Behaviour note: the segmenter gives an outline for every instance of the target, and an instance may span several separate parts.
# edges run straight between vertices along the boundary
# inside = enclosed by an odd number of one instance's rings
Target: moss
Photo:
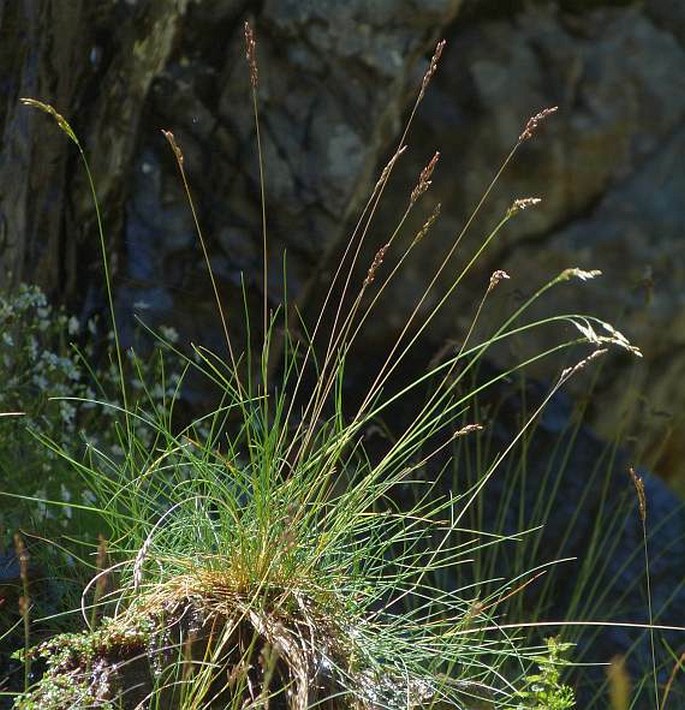
[[[126,687],[142,680],[149,686],[151,681],[151,673],[146,668],[146,657],[153,627],[148,620],[142,620],[140,625],[126,628],[111,620],[104,620],[101,629],[90,632],[60,634],[30,650],[29,654],[33,660],[46,663],[46,670],[42,678],[32,690],[16,699],[14,707],[18,710],[57,710],[76,707],[121,708],[120,698]],[[140,693],[134,692],[135,697],[140,700]]]
[[[282,603],[256,606],[247,598],[213,593],[177,594],[179,587],[188,590],[187,583],[158,589],[150,597],[141,597],[116,619],[104,619],[99,629],[91,632],[61,634],[29,651],[32,660],[45,662],[46,672],[32,690],[16,699],[15,710],[68,710],[85,707],[122,710],[151,707],[182,708],[199,702],[201,706],[214,709],[240,707],[269,698],[269,707],[278,710],[315,705],[323,710],[369,710],[379,705],[394,706],[399,699],[417,709],[434,700],[428,683],[413,684],[383,672],[369,661],[352,640],[353,634],[309,599],[300,607]]]

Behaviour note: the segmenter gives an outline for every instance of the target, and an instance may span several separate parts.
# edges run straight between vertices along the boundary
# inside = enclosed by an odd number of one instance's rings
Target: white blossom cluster
[[[0,389],[0,412],[21,412],[22,416],[0,417],[0,478],[5,489],[24,495],[77,503],[88,503],[89,494],[76,474],[68,469],[58,449],[79,460],[95,449],[114,461],[123,454],[115,421],[122,417],[121,383],[112,334],[99,333],[98,323],[93,319],[83,323],[64,309],[52,307],[39,287],[23,284],[11,295],[0,294],[0,365],[3,375],[3,385]],[[179,337],[172,328],[160,329],[160,339],[144,359],[129,349],[124,360],[126,388],[129,411],[146,412],[147,417],[137,417],[136,434],[141,445],[152,445],[156,433],[153,427],[140,423],[167,417],[178,390],[183,368],[182,359],[162,342],[174,343]],[[68,519],[70,510],[64,509],[62,514]],[[40,440],[49,441],[51,445],[43,445]]]

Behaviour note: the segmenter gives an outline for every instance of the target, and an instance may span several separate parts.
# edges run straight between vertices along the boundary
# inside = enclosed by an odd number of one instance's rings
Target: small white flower
[[[38,358],[38,352],[39,348],[38,346],[38,342],[34,335],[30,335],[27,346],[29,357],[31,361],[36,361]]]
[[[43,351],[41,359],[43,364],[47,366],[47,370],[50,372],[54,372],[58,368],[60,364],[60,360],[56,354],[52,352],[48,351]]]
[[[47,378],[43,375],[38,374],[34,374],[32,378],[33,384],[38,388],[42,390],[46,390],[48,386]]]
[[[76,408],[72,403],[64,401],[60,401],[60,412],[61,418],[64,424],[69,428],[73,428],[75,421],[77,412]]]
[[[160,334],[164,340],[170,343],[177,343],[179,339],[179,335],[178,331],[174,328],[170,326],[160,326],[159,330]]]

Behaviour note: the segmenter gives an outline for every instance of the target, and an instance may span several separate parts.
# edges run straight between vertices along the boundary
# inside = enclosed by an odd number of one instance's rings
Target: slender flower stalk
[[[635,489],[638,505],[638,511],[642,529],[644,562],[645,568],[645,579],[647,599],[648,617],[650,628],[649,634],[652,668],[652,676],[654,696],[654,708],[660,708],[658,676],[656,665],[656,650],[651,586],[649,557],[647,527],[647,498],[643,479],[636,472],[634,468],[630,467],[628,472]]]
[[[117,364],[120,377],[120,389],[123,409],[125,413],[126,425],[130,440],[131,428],[126,383],[127,379],[125,374],[113,293],[111,268],[110,264],[111,258],[108,253],[103,223],[95,186],[89,164],[82,146],[71,126],[64,116],[55,110],[53,106],[32,98],[21,98],[21,104],[37,109],[51,116],[57,123],[59,127],[76,146],[87,177],[96,218],[104,277],[104,283],[115,346]]]
[[[15,551],[19,564],[21,587],[21,593],[18,600],[19,612],[23,622],[24,638],[24,647],[27,651],[30,647],[30,619],[31,599],[29,573],[30,556],[25,543],[21,534],[15,532],[14,539]],[[26,653],[24,660],[24,690],[27,691],[30,685],[31,671],[31,657]]]

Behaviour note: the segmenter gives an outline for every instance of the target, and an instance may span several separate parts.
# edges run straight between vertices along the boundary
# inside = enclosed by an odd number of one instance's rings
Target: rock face
[[[18,4],[1,19],[8,32],[26,26],[26,33],[17,32],[17,48],[5,43],[1,60],[9,70],[3,110],[6,126],[0,176],[4,194],[0,197],[5,237],[1,267],[8,284],[37,279],[46,290],[65,296],[91,311],[102,307],[94,215],[73,149],[43,115],[31,114],[16,102],[20,96],[33,96],[52,102],[71,122],[88,152],[112,251],[116,256],[117,293],[121,310],[129,313],[144,305],[148,321],[172,321],[189,337],[216,347],[216,317],[190,213],[161,128],[173,130],[185,154],[189,176],[212,257],[212,265],[228,304],[242,314],[241,273],[251,291],[262,290],[259,184],[254,125],[241,26],[255,9],[247,2],[176,3],[171,12],[167,2],[117,3],[95,12],[89,3],[77,5],[56,20],[48,2]],[[289,293],[299,293],[322,257],[345,234],[347,217],[365,195],[379,154],[398,128],[417,64],[432,47],[441,28],[455,16],[460,0],[439,0],[429,3],[330,3],[266,2],[256,17],[262,144],[268,172],[267,198],[271,247],[271,291],[277,301],[283,296],[282,253],[287,248]],[[47,42],[52,29],[57,41]]]
[[[416,294],[424,287],[522,129],[527,117],[545,106],[559,105],[559,110],[519,152],[442,278],[446,287],[516,197],[542,196],[542,205],[510,222],[460,287],[454,308],[445,308],[437,329],[446,339],[467,328],[492,271],[503,268],[512,276],[487,313],[494,323],[524,296],[569,266],[602,270],[605,276],[575,294],[566,289],[550,292],[543,301],[544,313],[565,309],[595,313],[616,325],[642,348],[645,358],[639,366],[615,361],[605,368],[595,390],[591,423],[602,436],[630,438],[634,455],[662,475],[679,479],[683,470],[684,408],[682,345],[685,332],[682,296],[685,252],[683,248],[685,171],[681,159],[685,143],[685,52],[676,35],[656,20],[658,12],[640,12],[635,8],[602,8],[573,15],[537,6],[529,12],[462,27],[456,21],[440,71],[421,111],[410,155],[398,168],[410,185],[435,147],[442,151],[444,165],[438,165],[430,198],[443,202],[442,216],[425,247],[413,256],[410,289],[399,283],[388,300],[389,308],[407,313]],[[497,360],[505,366],[551,342],[543,336],[526,335],[512,352],[498,352]],[[535,374],[552,380],[560,364],[536,367]],[[387,216],[398,211],[391,195]],[[575,391],[579,395],[588,384],[582,381]]]
[[[5,127],[0,165],[2,231],[0,261],[4,285],[33,280],[88,314],[103,307],[95,223],[87,187],[72,146],[45,118],[18,104],[20,95],[50,100],[73,124],[87,150],[104,213],[110,249],[115,258],[118,302],[124,314],[142,313],[149,322],[176,325],[188,338],[220,349],[214,309],[182,187],[159,128],[172,128],[181,144],[216,275],[229,312],[242,313],[241,273],[256,301],[262,289],[259,188],[252,112],[242,38],[242,21],[253,11],[258,34],[259,92],[270,246],[270,297],[278,303],[283,295],[282,258],[287,251],[289,296],[299,296],[325,256],[342,243],[402,124],[434,41],[443,32],[450,42],[409,141],[410,153],[398,164],[399,177],[384,196],[385,209],[362,261],[368,266],[434,148],[444,153],[429,198],[444,204],[429,246],[413,255],[406,277],[391,293],[383,322],[399,323],[518,135],[526,118],[543,106],[559,105],[559,112],[522,151],[501,180],[454,264],[464,259],[515,197],[541,195],[541,208],[510,224],[462,286],[454,308],[445,310],[436,332],[451,339],[463,330],[493,268],[510,271],[512,299],[569,265],[601,269],[606,275],[575,302],[560,294],[569,307],[590,308],[618,325],[642,347],[646,359],[638,369],[619,362],[604,370],[590,422],[603,437],[633,437],[634,456],[676,483],[685,477],[683,362],[680,354],[685,336],[682,293],[685,265],[682,255],[685,121],[685,21],[681,3],[653,0],[637,7],[585,3],[582,12],[537,3],[528,9],[454,0],[327,3],[268,2],[258,9],[246,2],[216,0],[202,3],[149,3],[74,4],[58,13],[47,3],[13,3],[1,15],[4,41],[0,56],[5,88],[0,105]],[[518,354],[537,349],[541,341],[528,337]],[[535,375],[549,378],[552,370],[540,368]],[[446,270],[443,285],[454,277],[454,269]],[[382,323],[373,337],[383,339]]]
[[[281,301],[283,253],[287,253],[288,296],[299,296],[326,256],[343,242],[401,126],[438,33],[447,34],[449,45],[409,140],[411,152],[400,162],[362,263],[368,266],[434,148],[444,153],[427,200],[441,200],[444,210],[427,247],[414,254],[402,282],[389,294],[382,323],[400,322],[531,114],[544,106],[559,105],[559,112],[521,152],[500,181],[455,259],[462,262],[514,198],[540,194],[544,205],[507,226],[463,285],[453,308],[446,308],[436,326],[438,335],[453,339],[463,330],[493,268],[511,272],[510,295],[515,299],[568,265],[602,269],[606,276],[577,298],[559,294],[571,307],[592,309],[618,325],[642,347],[646,361],[638,368],[615,362],[603,372],[590,422],[603,437],[633,437],[633,455],[663,476],[678,481],[685,477],[683,361],[682,252],[684,167],[679,159],[685,140],[685,19],[680,2],[652,0],[639,8],[623,3],[506,4],[452,0],[327,3],[267,2],[258,9],[238,0],[169,4],[152,0],[144,3],[117,2],[96,10],[87,2],[58,13],[47,3],[13,3],[0,17],[7,38],[0,53],[5,88],[0,106],[5,126],[0,164],[1,266],[6,285],[32,280],[89,314],[103,308],[95,223],[87,186],[73,148],[45,117],[17,104],[22,94],[49,100],[71,120],[89,154],[115,268],[118,304],[123,314],[142,313],[148,322],[175,324],[187,338],[221,348],[214,306],[183,189],[159,128],[173,129],[181,146],[226,310],[242,314],[241,273],[256,303],[262,293],[259,182],[252,111],[242,37],[242,20],[256,12],[261,137],[265,164],[271,300]],[[529,336],[515,356],[537,349],[541,341]],[[534,375],[548,378],[552,371],[541,367]],[[230,323],[239,332],[242,316]],[[447,269],[443,286],[455,276]]]
[[[254,125],[242,34],[243,20],[252,15],[258,36],[259,100],[269,239],[269,299],[316,297],[316,275],[334,260],[399,134],[436,39],[445,34],[449,45],[415,122],[414,129],[361,256],[359,280],[392,230],[421,171],[436,148],[443,152],[432,186],[403,237],[409,240],[438,200],[443,203],[442,217],[409,260],[401,282],[390,288],[363,348],[387,342],[425,287],[530,115],[551,104],[560,108],[520,150],[463,240],[440,285],[447,287],[516,197],[542,196],[542,206],[511,221],[467,276],[434,323],[433,343],[462,338],[494,269],[505,269],[511,276],[488,305],[487,323],[495,323],[525,296],[567,266],[603,270],[604,277],[577,291],[550,291],[539,314],[554,310],[591,311],[618,325],[645,353],[639,365],[614,357],[594,383],[588,421],[605,440],[620,439],[631,460],[685,486],[685,305],[683,300],[685,208],[685,5],[677,0],[647,0],[639,5],[611,2],[510,3],[445,0],[324,1],[268,0],[262,3],[234,0],[128,2],[75,2],[57,11],[54,2],[23,0],[0,7],[3,135],[0,156],[0,270],[4,286],[32,280],[83,311],[84,318],[104,307],[95,218],[85,178],[73,147],[47,118],[19,105],[18,97],[31,96],[53,103],[71,122],[88,154],[103,211],[125,343],[131,342],[132,315],[175,326],[185,338],[219,351],[223,343],[200,249],[177,169],[159,129],[171,129],[185,152],[185,164],[230,326],[240,336],[243,307],[241,277],[257,313],[262,294],[261,213]],[[542,331],[491,353],[500,368],[549,344],[551,336]],[[683,551],[678,548],[656,594],[682,593]],[[539,379],[555,377],[559,363],[551,361],[532,370]],[[651,494],[677,517],[677,503],[664,491]],[[572,394],[585,396],[590,383],[579,379]],[[287,255],[287,287],[281,277],[284,251]]]

